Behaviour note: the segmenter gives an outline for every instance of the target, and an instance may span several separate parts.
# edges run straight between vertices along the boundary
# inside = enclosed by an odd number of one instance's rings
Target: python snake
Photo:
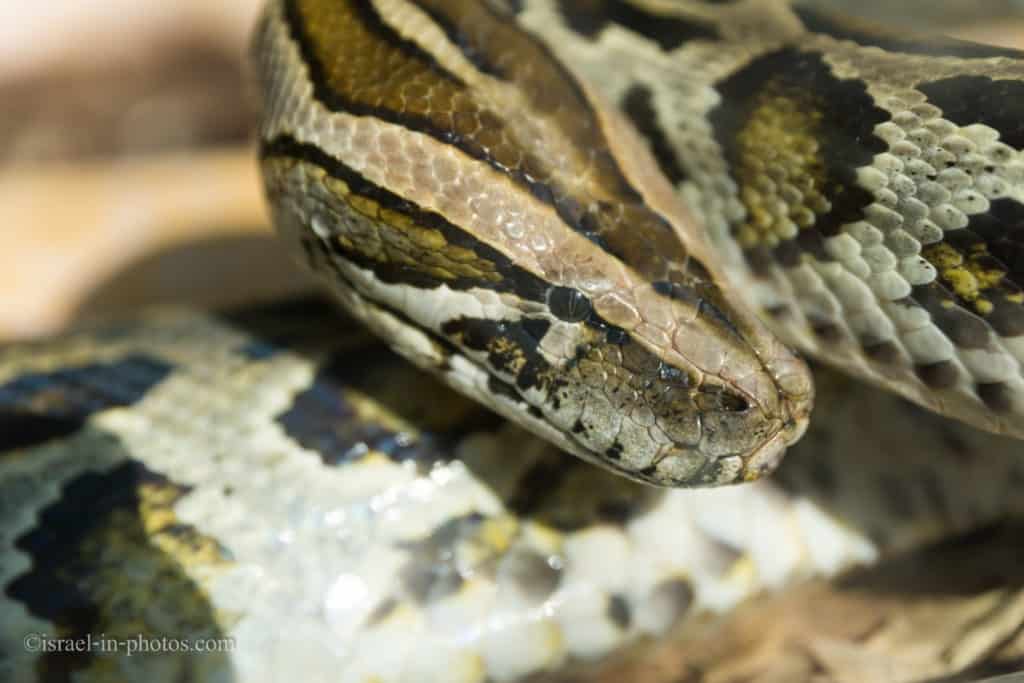
[[[530,435],[477,414],[471,405],[404,368],[317,304],[226,318],[169,312],[2,351],[0,396],[7,437],[0,472],[0,583],[11,606],[0,618],[0,675],[11,680],[53,677],[279,680],[286,674],[345,681],[514,680],[590,661],[807,574],[829,573],[1012,513],[1024,424],[1024,157],[1024,62],[1017,52],[943,40],[916,40],[770,0],[706,2],[290,0],[269,3],[253,47],[264,105],[260,156],[277,226],[349,312],[419,366],[561,449],[643,483],[704,486],[757,479],[806,431],[813,392],[809,373],[789,345],[938,411],[1004,436],[983,434],[823,372],[818,387],[830,423],[812,426],[775,479],[728,490],[678,491],[642,486],[563,457]],[[137,656],[28,651],[25,635],[128,637],[139,632],[236,639],[233,652]]]

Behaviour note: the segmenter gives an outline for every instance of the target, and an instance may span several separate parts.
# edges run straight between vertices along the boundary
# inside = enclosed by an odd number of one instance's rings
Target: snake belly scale
[[[596,468],[493,416],[402,361],[324,301],[296,301],[217,316],[180,311],[156,311],[45,341],[0,347],[0,679],[14,683],[38,681],[275,683],[290,678],[358,683],[470,683],[553,680],[598,667],[616,654],[642,656],[648,642],[681,633],[759,593],[814,575],[825,576],[1022,512],[1019,490],[1024,473],[1018,442],[961,426],[835,373],[818,373],[822,406],[840,408],[829,422],[816,421],[771,479],[708,490],[667,489],[638,484]],[[1007,638],[1019,622],[1016,603],[1004,600],[980,614],[974,600],[961,612],[942,611],[948,642],[924,631],[914,641],[942,655],[914,669],[922,676],[956,671]],[[88,637],[107,645],[68,652],[41,644],[78,643]],[[125,652],[137,640],[172,644]],[[870,635],[902,627],[898,622],[873,626]]]

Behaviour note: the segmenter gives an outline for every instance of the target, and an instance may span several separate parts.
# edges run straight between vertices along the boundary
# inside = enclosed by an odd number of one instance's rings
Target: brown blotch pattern
[[[172,369],[166,362],[143,355],[137,354],[107,363],[94,363],[20,375],[0,385],[0,453],[33,447],[51,440],[69,436],[77,432],[91,415],[112,408],[131,405],[142,399],[149,390],[164,379]]]
[[[953,296],[946,305],[950,307],[960,306],[983,318],[990,320],[999,332],[1007,336],[1022,333],[1017,328],[1024,325],[1024,293],[1019,284],[1011,279],[1010,269],[991,253],[988,239],[967,228],[946,233],[944,241],[924,247],[921,253],[935,268],[944,287]],[[951,335],[962,334],[955,324],[947,329]]]
[[[657,280],[687,267],[687,253],[669,223],[646,206],[618,166],[597,116],[576,81],[544,47],[482,3],[421,1],[417,4],[428,13],[456,46],[484,73],[516,85],[524,106],[511,108],[481,89],[473,89],[439,64],[428,52],[398,34],[367,0],[293,0],[285,5],[290,28],[309,64],[317,98],[329,108],[357,115],[369,115],[431,135],[506,174],[556,211],[568,226],[645,275]],[[550,141],[538,139],[537,128],[529,122],[543,117],[562,131],[559,142],[572,162],[544,160]]]
[[[24,605],[33,615],[55,624],[58,638],[104,637],[121,641],[141,637],[201,638],[221,636],[220,627],[201,588],[190,579],[186,570],[197,566],[214,570],[230,566],[229,552],[215,541],[177,518],[174,505],[190,491],[134,461],[128,461],[108,471],[84,473],[67,483],[60,498],[41,512],[35,529],[15,540],[15,546],[30,557],[33,565],[3,588],[7,596]],[[56,652],[41,657],[37,670],[42,680],[69,680],[77,672],[105,680],[118,680],[122,653]],[[227,667],[223,654],[204,652],[201,657],[181,660],[183,678],[202,678],[202,672]],[[139,653],[136,667],[157,667],[160,663],[155,653]]]
[[[805,250],[827,259],[819,237],[837,234],[841,225],[863,218],[862,209],[875,199],[857,184],[853,170],[870,162],[874,154],[884,151],[884,142],[873,135],[873,127],[890,116],[876,106],[860,80],[836,78],[819,54],[787,48],[763,55],[716,85],[723,102],[709,114],[717,139],[722,146],[748,217],[733,229],[737,240],[746,251],[767,247],[777,251],[777,258],[793,264]],[[817,240],[808,240],[804,233],[813,233]]]

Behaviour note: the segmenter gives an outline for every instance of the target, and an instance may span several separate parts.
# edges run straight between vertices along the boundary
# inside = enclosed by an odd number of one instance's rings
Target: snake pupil
[[[568,287],[556,286],[548,290],[547,299],[548,305],[553,315],[567,322],[579,322],[585,320],[590,314],[592,309],[589,299],[579,291]]]

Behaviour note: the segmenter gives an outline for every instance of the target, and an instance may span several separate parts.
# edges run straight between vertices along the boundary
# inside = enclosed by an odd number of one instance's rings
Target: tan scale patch
[[[211,613],[211,600],[192,577],[197,572],[207,575],[229,569],[230,562],[217,542],[180,521],[173,508],[186,490],[165,480],[138,483],[135,493],[138,499],[137,507],[118,507],[111,510],[106,519],[83,537],[77,547],[67,549],[69,563],[56,571],[56,578],[84,594],[95,607],[96,620],[90,632],[94,637],[122,643],[138,638],[185,637],[190,639],[219,637],[235,618],[229,614]],[[122,675],[120,657],[124,652],[102,652],[82,662],[89,671],[79,673],[100,680],[116,680]],[[188,666],[216,671],[226,666],[224,653],[210,652],[190,660]],[[60,652],[39,662],[43,672],[56,672],[75,665]],[[72,623],[57,623],[60,637],[76,638],[85,636]],[[158,652],[140,652],[134,656],[169,656]]]
[[[319,62],[326,85],[347,101],[368,107],[383,108],[402,114],[439,117],[443,114],[454,114],[460,111],[454,100],[464,88],[425,60],[413,58],[397,42],[391,42],[367,23],[366,13],[358,11],[354,2],[334,0],[296,0],[293,5],[302,22],[306,37]]]
[[[81,556],[93,558],[100,570],[95,574],[93,595],[102,606],[101,613],[109,614],[110,601],[117,599],[120,610],[124,610],[126,597],[135,606],[128,611],[140,615],[127,626],[120,621],[107,630],[107,634],[128,636],[147,631],[142,618],[157,597],[148,591],[155,584],[145,583],[145,593],[130,584],[120,568],[126,565],[148,566],[154,574],[172,576],[187,567],[224,568],[228,563],[218,543],[179,521],[173,509],[183,490],[171,484],[144,483],[136,490],[140,500],[137,510],[118,509],[112,512],[108,523],[83,540],[80,549]],[[206,608],[193,605],[188,594],[182,593],[171,598],[175,601],[175,614],[187,621],[191,621],[192,607]],[[162,553],[154,564],[151,547]],[[118,634],[116,629],[122,629],[124,633]]]
[[[327,91],[323,95],[329,108],[359,115],[376,115],[416,130],[432,128],[434,134],[440,133],[474,156],[494,162],[498,167],[538,173],[516,142],[501,117],[482,103],[479,96],[435,62],[433,56],[394,31],[369,3],[333,0],[295,0],[294,9],[301,21],[304,34],[320,72],[314,79],[320,78]]]
[[[419,225],[412,217],[384,206],[375,200],[355,193],[346,182],[332,176],[319,167],[311,167],[311,173],[335,196],[346,203],[355,212],[367,219],[356,225],[349,221],[340,221],[335,224],[345,232],[337,233],[334,238],[339,245],[349,253],[356,253],[376,263],[400,266],[404,269],[421,273],[439,281],[452,281],[463,278],[497,283],[503,278],[494,262],[481,257],[471,249],[449,243],[440,230]]]
[[[373,116],[431,136],[486,162],[534,192],[546,196],[572,230],[581,231],[649,279],[665,279],[670,271],[684,267],[689,253],[665,220],[645,205],[638,192],[630,185],[611,151],[603,124],[578,85],[534,42],[478,3],[423,3],[425,8],[449,21],[473,54],[502,72],[502,78],[483,78],[479,71],[468,74],[452,71],[436,45],[420,46],[401,37],[389,21],[410,30],[403,17],[382,11],[383,16],[358,8],[361,3],[320,0],[297,0],[295,7],[304,27],[305,38],[321,71],[312,75],[327,108],[358,116]],[[543,231],[531,226],[528,231],[539,239]]]
[[[736,172],[741,190],[741,198],[748,210],[749,220],[739,228],[737,237],[744,249],[762,245],[773,247],[795,236],[798,230],[813,227],[817,216],[830,210],[830,202],[821,191],[827,181],[824,161],[819,152],[819,129],[823,114],[805,102],[772,93],[770,85],[753,108],[751,118],[737,136],[741,162]]]
[[[993,298],[999,296],[1012,303],[1019,303],[1023,295],[1018,291],[1001,291],[1006,272],[1002,267],[993,267],[994,261],[984,243],[976,243],[966,255],[946,241],[923,248],[922,254],[937,270],[942,281],[959,299],[970,304],[978,314],[986,315],[994,310]]]

